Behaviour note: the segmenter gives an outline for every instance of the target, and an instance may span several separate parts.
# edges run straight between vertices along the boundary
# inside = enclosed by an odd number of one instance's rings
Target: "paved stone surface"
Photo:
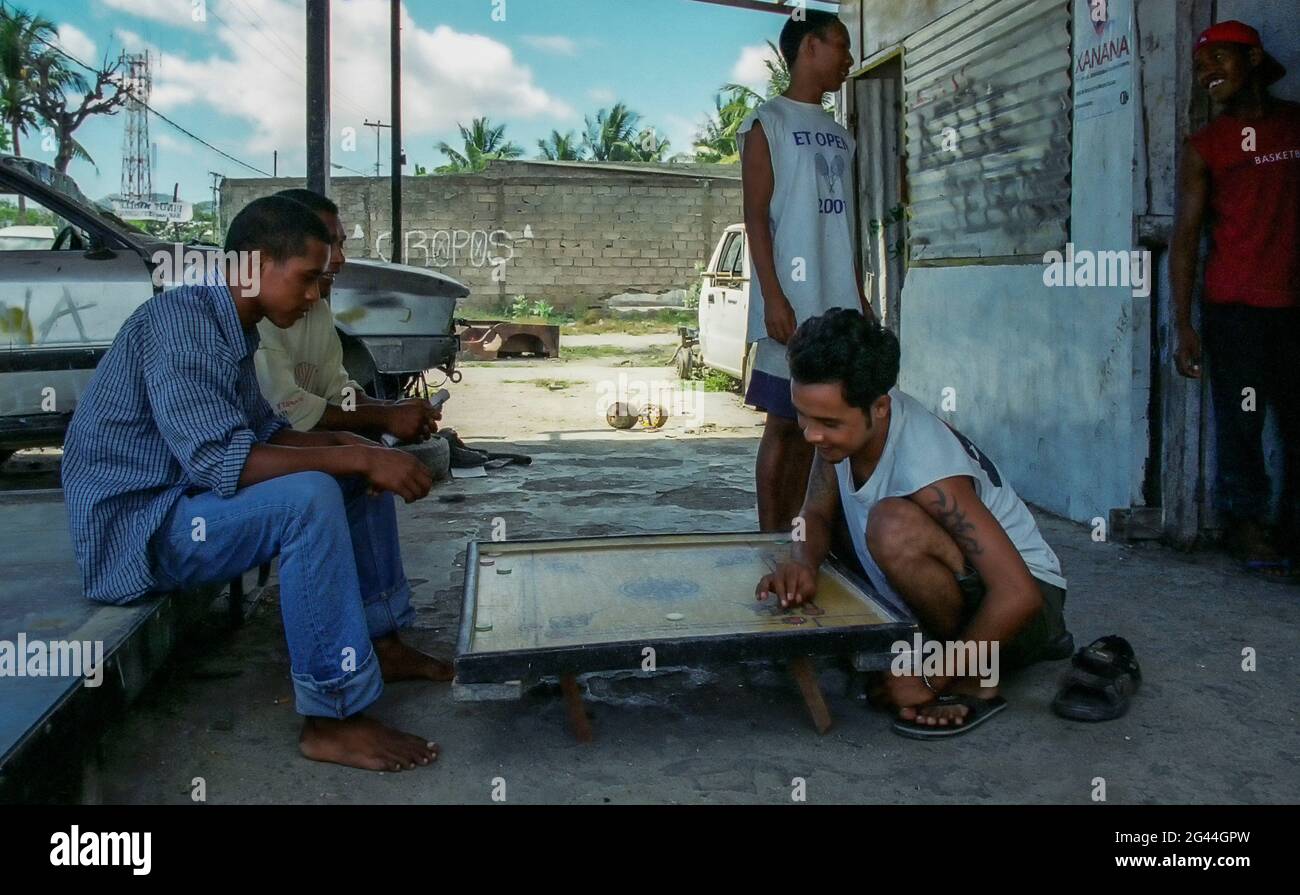
[[[1104,777],[1110,802],[1294,802],[1300,799],[1297,700],[1300,589],[1260,582],[1235,572],[1219,556],[1092,542],[1091,529],[1038,514],[1071,580],[1067,617],[1079,644],[1115,632],[1133,641],[1147,677],[1128,717],[1098,726],[1068,722],[1051,715],[1050,703],[1065,663],[1038,666],[1005,682],[1010,709],[971,735],[941,743],[917,743],[893,735],[889,718],[856,699],[844,668],[824,662],[821,675],[836,724],[825,737],[815,735],[792,680],[768,663],[587,679],[595,742],[581,747],[570,737],[557,687],[545,684],[515,703],[453,703],[447,683],[391,685],[374,710],[378,718],[439,740],[444,750],[437,767],[399,774],[378,774],[307,762],[299,756],[283,634],[274,598],[238,633],[211,626],[190,639],[128,717],[104,737],[98,796],[108,802],[187,802],[193,777],[204,776],[211,802],[489,802],[493,778],[505,778],[509,802],[675,802],[680,803],[789,802],[793,777],[805,778],[809,802],[1089,802],[1094,778]],[[414,580],[418,621],[409,638],[423,647],[449,652],[457,630],[466,542],[490,537],[493,518],[504,518],[510,538],[675,531],[754,529],[752,467],[760,418],[727,393],[709,393],[703,436],[695,419],[674,418],[662,432],[615,432],[596,416],[594,398],[612,370],[540,364],[535,370],[489,365],[470,369],[445,417],[469,443],[531,453],[534,465],[441,484],[428,500],[400,509],[407,574]],[[507,380],[552,376],[582,381],[559,392]],[[1257,653],[1258,671],[1241,670],[1244,647]],[[668,376],[667,370],[629,368],[632,376]]]

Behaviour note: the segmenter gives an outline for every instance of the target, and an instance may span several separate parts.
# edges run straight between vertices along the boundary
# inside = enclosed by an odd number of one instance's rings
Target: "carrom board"
[[[889,606],[867,583],[831,558],[820,569],[815,600],[783,612],[772,595],[757,601],[754,591],[761,577],[791,555],[790,535],[779,533],[700,533],[470,543],[455,675],[460,684],[505,682],[547,675],[640,668],[650,646],[659,667],[753,658],[828,655],[868,652],[888,653],[894,641],[910,638],[915,623],[904,607]]]

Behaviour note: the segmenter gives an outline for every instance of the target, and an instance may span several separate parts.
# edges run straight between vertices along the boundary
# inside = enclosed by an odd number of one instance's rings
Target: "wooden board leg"
[[[823,696],[812,659],[808,657],[797,657],[789,661],[788,666],[799,687],[818,734],[824,734],[832,727],[832,718]]]
[[[560,684],[566,705],[571,731],[579,743],[587,744],[593,740],[593,733],[586,712],[576,674],[565,674],[560,677]]]

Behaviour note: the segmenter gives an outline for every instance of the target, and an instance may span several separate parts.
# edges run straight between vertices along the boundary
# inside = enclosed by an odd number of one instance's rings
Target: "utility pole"
[[[306,0],[306,73],[307,145],[306,149],[307,171],[307,188],[325,196],[329,195],[330,148],[330,0]]]
[[[396,263],[405,263],[404,250],[404,238],[402,234],[402,168],[405,160],[402,152],[401,85],[401,44],[400,35],[401,13],[401,0],[390,0],[390,98],[392,129],[391,137],[390,190],[391,201],[393,258]]]
[[[212,179],[211,187],[212,191],[213,239],[214,242],[219,242],[220,226],[220,217],[218,209],[219,205],[219,185],[222,178],[222,174],[212,171],[208,172]]]
[[[380,130],[384,128],[391,128],[392,125],[383,123],[379,121],[372,122],[367,120],[363,120],[363,126],[371,127],[375,128],[376,140],[376,152],[375,175],[377,178],[380,174]]]

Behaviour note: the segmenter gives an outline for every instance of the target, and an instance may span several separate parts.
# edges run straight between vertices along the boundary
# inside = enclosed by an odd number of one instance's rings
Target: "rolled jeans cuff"
[[[391,635],[401,628],[409,626],[414,621],[415,613],[410,601],[411,594],[409,584],[404,577],[401,583],[387,591],[376,594],[367,599],[364,605],[364,610],[368,633],[371,639],[375,639]]]
[[[357,669],[333,680],[319,681],[307,675],[292,673],[295,695],[295,708],[300,715],[343,719],[358,713],[376,701],[382,693],[383,687],[382,674],[376,654],[373,649]]]

